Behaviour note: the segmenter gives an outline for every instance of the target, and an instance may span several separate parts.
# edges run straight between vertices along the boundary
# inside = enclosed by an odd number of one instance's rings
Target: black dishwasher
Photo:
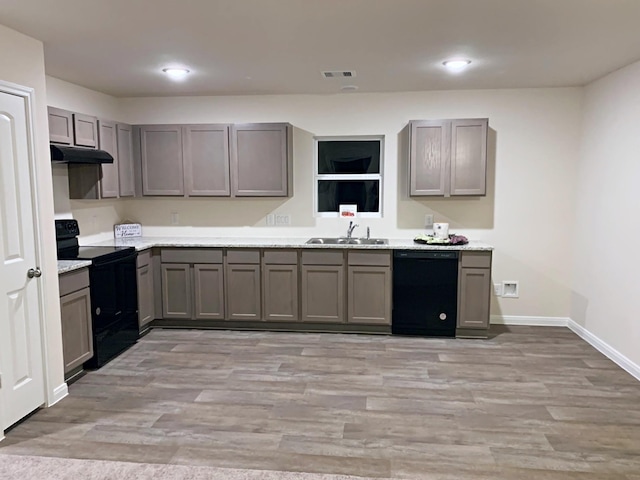
[[[449,337],[454,337],[457,317],[458,251],[447,251],[395,250],[393,261],[393,299],[392,334]]]

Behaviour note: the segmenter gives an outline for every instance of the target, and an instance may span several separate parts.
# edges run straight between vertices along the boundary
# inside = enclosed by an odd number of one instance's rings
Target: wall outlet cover
[[[495,283],[494,285],[493,283],[494,291],[494,295],[497,296],[502,296],[502,284],[500,283]]]
[[[433,228],[434,220],[434,215],[432,214],[426,214],[425,217],[425,228],[427,229],[431,229]]]
[[[502,297],[511,298],[519,298],[519,281],[503,281],[502,286]]]

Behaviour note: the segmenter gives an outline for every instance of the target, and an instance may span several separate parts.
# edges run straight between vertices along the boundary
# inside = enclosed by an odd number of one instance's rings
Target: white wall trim
[[[68,384],[64,383],[53,389],[52,396],[48,400],[47,407],[51,407],[60,401],[68,395]]]
[[[567,327],[570,320],[568,317],[554,317],[532,316],[515,316],[495,315],[491,315],[490,322],[492,324],[509,325],[532,326],[548,326]]]
[[[585,328],[569,318],[568,328],[600,352],[637,379],[640,380],[640,365],[636,364],[624,355],[596,336]]]

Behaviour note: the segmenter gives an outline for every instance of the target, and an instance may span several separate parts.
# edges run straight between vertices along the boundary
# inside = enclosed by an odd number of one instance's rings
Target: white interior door
[[[30,129],[26,98],[0,91],[0,382],[0,415],[0,432],[19,420],[43,404],[45,400],[41,335],[39,271],[36,264],[36,244],[30,168],[32,151],[30,147],[29,135]],[[33,270],[31,279],[28,273],[29,269]]]

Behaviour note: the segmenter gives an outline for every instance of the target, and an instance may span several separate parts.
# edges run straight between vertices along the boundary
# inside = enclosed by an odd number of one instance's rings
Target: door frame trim
[[[35,139],[34,121],[36,117],[34,110],[35,100],[35,89],[10,82],[0,80],[0,92],[22,97],[26,104],[25,112],[27,124],[27,148],[29,156],[28,166],[31,183],[30,195],[33,214],[34,239],[36,264],[41,265],[44,258],[41,239],[42,235],[39,208],[37,154]],[[47,339],[46,314],[45,310],[47,289],[43,287],[49,284],[51,275],[44,274],[37,283],[39,321],[41,333],[41,346],[43,368],[44,400],[43,405],[51,405],[61,398],[52,398],[52,392],[59,392],[55,396],[59,397],[63,386],[66,391],[67,385],[54,386],[50,385],[50,373],[47,360],[48,356]]]

